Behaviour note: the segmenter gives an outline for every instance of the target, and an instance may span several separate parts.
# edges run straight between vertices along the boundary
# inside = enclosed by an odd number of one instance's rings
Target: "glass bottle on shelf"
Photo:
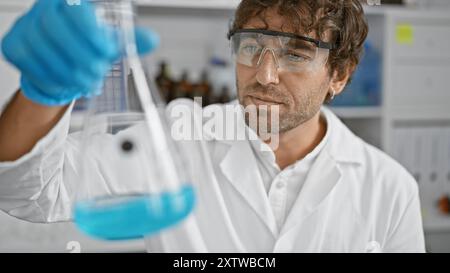
[[[175,85],[174,92],[174,98],[193,98],[193,86],[189,80],[188,73],[185,69],[182,73],[180,81]]]
[[[165,102],[168,102],[173,99],[172,89],[174,84],[172,78],[171,78],[168,65],[166,61],[161,61],[159,65],[159,71],[156,77],[156,83],[160,91],[161,95]]]
[[[226,103],[230,101],[231,99],[229,93],[230,95],[230,90],[228,86],[224,85],[221,89],[220,95],[217,101],[220,103]]]
[[[209,77],[208,72],[204,70],[201,75],[200,81],[194,86],[193,97],[201,97],[202,99],[202,106],[206,106],[210,104],[211,101],[212,89],[211,85],[209,81]]]

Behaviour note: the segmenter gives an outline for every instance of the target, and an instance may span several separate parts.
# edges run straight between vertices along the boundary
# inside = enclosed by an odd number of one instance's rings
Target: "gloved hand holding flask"
[[[84,0],[76,4],[71,4],[65,0],[38,0],[34,5],[24,16],[20,17],[3,39],[2,44],[2,52],[5,58],[21,72],[21,89],[25,96],[35,102],[45,105],[51,106],[67,104],[76,99],[97,94],[101,91],[102,81],[112,64],[119,59],[122,53],[114,36],[118,35],[113,29],[97,21],[93,5],[89,2]],[[157,34],[142,28],[136,28],[136,41],[139,53],[143,54],[151,52],[158,46],[159,40]]]
[[[81,1],[75,5],[64,0],[38,0],[28,13],[19,19],[2,41],[2,51],[7,60],[21,71],[21,92],[32,101],[49,107],[69,104],[78,98],[87,97],[90,101],[83,132],[76,137],[81,146],[79,162],[80,178],[73,206],[73,218],[82,231],[97,238],[112,240],[138,238],[158,232],[181,221],[192,211],[195,199],[192,187],[188,185],[176,187],[179,180],[184,179],[179,173],[180,165],[175,162],[173,146],[166,133],[167,125],[156,108],[151,94],[158,91],[149,89],[137,54],[149,53],[158,46],[158,37],[148,30],[134,27],[132,6],[129,0],[107,0]],[[139,99],[139,110],[130,106],[132,88]],[[111,165],[110,174],[98,169],[98,160],[106,160],[105,165]],[[104,146],[109,153],[97,154]],[[105,105],[101,104],[110,100],[115,103]]]

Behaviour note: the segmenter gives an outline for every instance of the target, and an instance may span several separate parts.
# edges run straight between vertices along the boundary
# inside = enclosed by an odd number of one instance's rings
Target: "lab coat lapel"
[[[278,231],[275,218],[269,204],[260,173],[254,156],[249,143],[246,141],[235,141],[229,143],[230,147],[220,164],[220,167],[223,173],[228,180],[266,225],[273,235],[277,237]]]
[[[310,171],[299,195],[280,232],[281,236],[285,234],[311,214],[320,204],[324,202],[331,192],[340,181],[342,176],[341,164],[360,164],[363,160],[363,149],[360,140],[347,128],[342,123],[328,108],[323,107],[322,112],[326,115],[330,132],[329,138],[327,143],[313,165]]]
[[[292,209],[288,215],[284,225],[281,230],[281,237],[285,234],[313,212],[327,197],[339,181],[342,175],[335,160],[324,150],[319,155],[311,169],[308,175],[302,190],[296,200]]]

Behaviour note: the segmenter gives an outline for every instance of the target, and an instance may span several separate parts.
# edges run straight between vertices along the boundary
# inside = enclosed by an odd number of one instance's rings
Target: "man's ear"
[[[334,71],[330,82],[330,89],[335,91],[335,95],[337,95],[341,93],[344,89],[350,77],[355,69],[355,65],[349,65],[344,73],[339,74],[337,70]]]

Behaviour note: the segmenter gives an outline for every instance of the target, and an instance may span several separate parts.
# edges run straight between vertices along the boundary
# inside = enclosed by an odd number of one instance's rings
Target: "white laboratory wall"
[[[18,87],[18,83],[19,75],[17,71],[13,68],[11,66],[7,65],[5,61],[2,57],[0,52],[0,83],[1,81],[0,90],[0,110],[2,106]],[[0,3],[0,36],[1,38],[10,27],[10,25],[14,22],[16,17],[21,13],[24,7],[14,6],[2,7]]]
[[[232,10],[212,10],[208,11],[193,9],[143,7],[138,9],[139,18],[138,25],[146,26],[156,31],[159,35],[161,39],[161,45],[155,53],[149,59],[149,65],[155,67],[160,60],[166,60],[170,66],[174,77],[178,78],[184,69],[189,71],[191,80],[197,80],[202,70],[207,68],[209,58],[216,56],[228,60],[230,56],[230,50],[228,41],[226,37],[229,22],[232,15]]]

